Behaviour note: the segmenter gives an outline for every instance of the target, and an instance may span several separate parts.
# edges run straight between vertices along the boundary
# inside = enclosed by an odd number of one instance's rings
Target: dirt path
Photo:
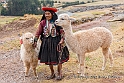
[[[26,78],[24,76],[24,70],[22,62],[20,61],[19,50],[20,49],[11,49],[13,50],[3,51],[5,50],[0,50],[0,83],[40,83],[41,80],[45,80],[45,79],[44,75],[49,73],[48,72],[46,73],[47,72],[42,72],[38,74],[39,76],[38,80],[37,81],[31,72],[30,71],[30,76]],[[19,40],[18,34],[20,31],[21,30],[22,32],[29,31],[33,33],[35,33],[36,29],[32,27],[30,27],[28,28],[22,29],[10,31],[2,32],[0,32],[1,37],[0,38],[0,45],[4,45],[4,43],[6,43],[8,41],[15,40]],[[73,28],[74,30],[87,29],[97,26],[104,26],[108,28],[110,26],[109,23],[105,22],[112,17],[108,16],[105,16],[103,17],[102,17],[98,19],[88,23],[83,24],[76,26],[79,28],[77,28],[74,26]],[[112,82],[111,80],[107,82],[105,83],[108,83]],[[65,77],[66,79],[70,79],[71,78]],[[67,70],[69,69],[65,70],[65,72],[70,70]],[[115,83],[114,81],[113,83]]]

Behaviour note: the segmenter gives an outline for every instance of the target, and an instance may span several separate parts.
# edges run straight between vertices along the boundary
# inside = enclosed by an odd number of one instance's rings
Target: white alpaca
[[[21,44],[20,55],[21,59],[23,62],[25,69],[25,76],[28,76],[28,73],[31,66],[34,72],[34,75],[37,76],[36,69],[38,62],[38,55],[36,49],[32,46],[34,42],[34,35],[32,33],[28,32],[22,35],[22,39],[23,43]]]
[[[85,76],[84,73],[84,65],[85,57],[85,53],[91,52],[96,50],[100,47],[102,48],[103,56],[104,54],[103,63],[102,70],[106,69],[105,68],[107,57],[108,55],[110,60],[111,66],[113,65],[113,57],[111,53],[110,46],[113,37],[111,32],[107,29],[103,27],[96,27],[92,29],[86,30],[76,31],[78,32],[73,33],[71,24],[71,20],[73,20],[69,17],[70,16],[66,14],[62,14],[60,15],[59,16],[55,23],[56,23],[56,25],[62,26],[65,32],[65,40],[70,49],[78,55],[78,59],[80,64],[79,72],[81,73],[81,76]]]

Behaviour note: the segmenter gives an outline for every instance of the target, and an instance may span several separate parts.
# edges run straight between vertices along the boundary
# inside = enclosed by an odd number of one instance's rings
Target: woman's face
[[[52,14],[48,11],[46,11],[45,14],[46,19],[48,20],[52,19]]]

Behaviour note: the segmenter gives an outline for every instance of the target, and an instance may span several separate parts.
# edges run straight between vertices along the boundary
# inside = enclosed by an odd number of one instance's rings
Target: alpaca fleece
[[[103,56],[104,54],[103,63],[102,70],[106,69],[105,68],[106,63],[108,55],[110,60],[111,66],[113,65],[113,58],[110,48],[110,46],[112,42],[113,36],[111,32],[112,31],[110,31],[104,27],[95,27],[91,29],[87,30],[81,30],[74,33],[73,34],[71,23],[72,20],[75,20],[72,18],[68,16],[70,15],[64,14],[60,14],[58,18],[55,23],[56,23],[56,25],[62,26],[65,32],[65,40],[70,49],[77,54],[79,62],[80,67],[79,69],[79,73],[81,73],[81,76],[85,76],[84,70],[85,66],[84,68],[85,62],[84,64],[85,58],[85,53],[91,52],[96,50],[100,47],[102,48]]]

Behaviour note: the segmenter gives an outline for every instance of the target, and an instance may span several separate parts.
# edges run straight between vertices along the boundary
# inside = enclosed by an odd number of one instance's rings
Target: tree
[[[9,16],[10,15],[15,15],[13,16],[17,15],[15,16],[21,16],[25,14],[41,14],[41,10],[38,8],[42,8],[40,7],[40,3],[39,0],[9,0],[8,3],[8,5],[6,9]]]
[[[8,15],[8,10],[6,8],[2,7],[1,14],[2,15]]]
[[[81,2],[79,3],[81,4],[85,4],[85,2],[83,1]]]
[[[0,14],[1,16],[2,5],[0,2]]]
[[[54,5],[54,1],[52,0],[41,0],[41,5],[44,6],[52,7]]]

